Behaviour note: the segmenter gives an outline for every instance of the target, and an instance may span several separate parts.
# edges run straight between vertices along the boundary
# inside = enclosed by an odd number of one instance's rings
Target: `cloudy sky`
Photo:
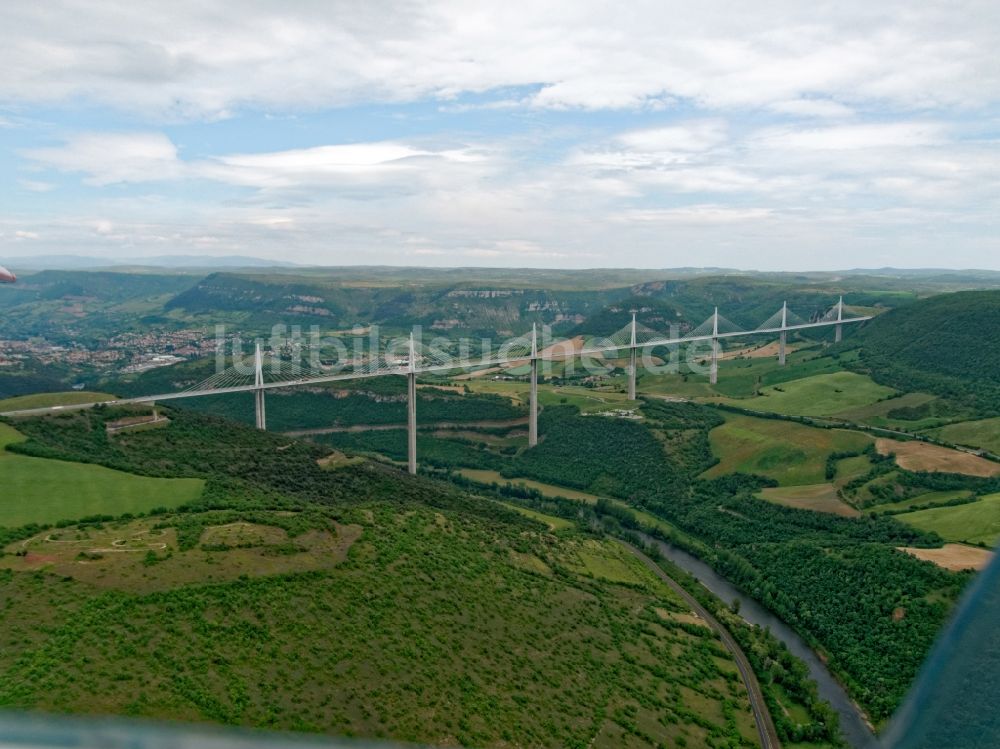
[[[994,1],[672,2],[361,0],[106,2],[3,2],[0,24],[0,261],[28,254],[80,254],[129,259],[163,254],[250,255],[307,263],[602,267],[718,266],[769,269],[876,267],[1000,267],[1000,4]]]

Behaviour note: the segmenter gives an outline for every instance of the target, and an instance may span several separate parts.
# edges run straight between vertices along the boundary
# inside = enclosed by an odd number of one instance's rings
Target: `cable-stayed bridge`
[[[258,342],[252,359],[238,359],[229,367],[194,385],[180,391],[101,402],[107,406],[153,403],[184,398],[247,392],[254,392],[256,427],[266,429],[266,390],[295,387],[383,376],[406,376],[408,381],[408,466],[410,473],[416,473],[416,376],[429,373],[441,374],[520,363],[530,364],[529,447],[537,444],[538,399],[537,394],[538,362],[590,357],[628,358],[628,398],[635,400],[638,353],[660,347],[705,342],[710,344],[709,382],[716,384],[722,339],[777,334],[779,342],[778,361],[785,365],[787,333],[834,326],[836,342],[842,339],[843,325],[868,321],[872,316],[844,317],[843,297],[819,319],[807,321],[792,312],[786,304],[754,329],[743,329],[720,315],[718,309],[700,325],[681,336],[671,336],[638,323],[634,313],[630,323],[606,338],[591,339],[579,348],[554,344],[539,350],[537,331],[534,326],[529,334],[506,341],[495,353],[490,352],[472,361],[455,357],[448,351],[429,345],[411,335],[405,352],[372,352],[361,361],[344,366],[325,367],[321,363],[265,355]],[[4,412],[0,416],[24,416],[87,408],[100,405],[96,402]]]

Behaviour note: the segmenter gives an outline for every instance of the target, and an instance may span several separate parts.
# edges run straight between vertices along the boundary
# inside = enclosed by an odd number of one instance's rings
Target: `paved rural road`
[[[758,681],[746,656],[739,645],[725,627],[692,596],[662,570],[656,563],[637,548],[626,542],[619,541],[684,600],[698,616],[705,620],[708,625],[718,633],[724,645],[732,654],[743,681],[747,689],[753,714],[759,733],[762,749],[780,749],[781,745],[772,719],[765,702]]]

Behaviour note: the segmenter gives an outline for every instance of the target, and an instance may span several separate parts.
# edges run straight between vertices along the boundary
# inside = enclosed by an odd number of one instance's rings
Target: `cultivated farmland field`
[[[937,396],[925,393],[906,393],[899,396],[860,407],[849,409],[835,415],[849,421],[873,426],[893,428],[918,429],[927,423],[939,423],[939,418],[930,418],[918,421],[910,420],[896,419],[889,416],[890,412],[898,409],[918,407],[936,400]]]
[[[916,471],[958,473],[981,477],[988,477],[1000,475],[1000,464],[962,451],[917,441],[899,441],[880,437],[876,442],[877,450],[882,454],[895,453],[897,465],[907,470]]]
[[[815,416],[830,416],[867,406],[895,394],[894,390],[876,383],[866,376],[850,372],[824,373],[762,388],[759,396],[748,400],[740,400],[736,404],[755,410],[794,415]]]
[[[976,544],[983,543],[989,546],[995,545],[1000,538],[1000,492],[982,497],[978,502],[948,507],[934,508],[907,513],[896,516],[900,520],[922,530],[935,531],[946,540]]]
[[[834,514],[847,517],[855,517],[860,514],[856,509],[843,502],[838,496],[836,486],[824,482],[824,484],[784,487],[772,487],[764,488],[760,494],[761,498],[775,503],[790,507]]]
[[[103,514],[112,515],[145,512],[156,507],[176,507],[191,501],[201,495],[204,484],[203,479],[187,478],[156,478],[140,476],[93,465],[18,455],[5,450],[6,446],[24,439],[15,429],[5,424],[0,424],[0,475],[3,481],[3,490],[0,496],[0,526],[14,527],[31,523],[52,523]]]
[[[958,571],[967,569],[980,570],[985,568],[993,558],[994,552],[984,549],[961,544],[949,543],[940,548],[924,548],[902,547],[901,550],[917,558],[935,563],[939,566],[954,571]]]
[[[930,436],[949,442],[984,449],[995,454],[1000,454],[1000,416],[995,418],[968,421],[952,424],[925,432]]]
[[[709,439],[713,452],[721,461],[702,475],[709,478],[736,472],[754,473],[774,478],[783,486],[812,485],[825,482],[825,462],[830,453],[838,451],[859,451],[872,441],[866,434],[846,430],[822,429],[780,420],[759,418],[726,413],[726,423],[709,432]]]
[[[971,497],[972,492],[968,490],[944,490],[924,493],[899,502],[877,504],[863,510],[865,514],[877,514],[889,510],[902,510],[943,504],[954,499]]]

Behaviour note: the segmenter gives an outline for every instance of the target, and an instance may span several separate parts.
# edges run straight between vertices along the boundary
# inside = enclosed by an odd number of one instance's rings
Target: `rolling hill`
[[[59,462],[64,472],[114,469],[164,477],[145,481],[205,481],[204,493],[180,508],[61,524],[59,528],[0,528],[0,706],[89,714],[118,714],[396,739],[427,744],[503,747],[755,746],[756,734],[746,691],[731,657],[702,619],[621,544],[572,528],[573,522],[534,511],[529,518],[497,501],[363,461],[325,461],[330,450],[187,411],[172,411],[170,425],[154,430],[110,435],[101,427],[120,411],[105,409],[16,422],[26,438],[7,459]],[[805,707],[792,701],[789,709],[809,720]]]
[[[884,314],[869,323],[844,345],[860,347],[860,363],[877,381],[904,391],[926,391],[971,407],[981,416],[1000,414],[1000,291],[964,291],[935,296]]]

